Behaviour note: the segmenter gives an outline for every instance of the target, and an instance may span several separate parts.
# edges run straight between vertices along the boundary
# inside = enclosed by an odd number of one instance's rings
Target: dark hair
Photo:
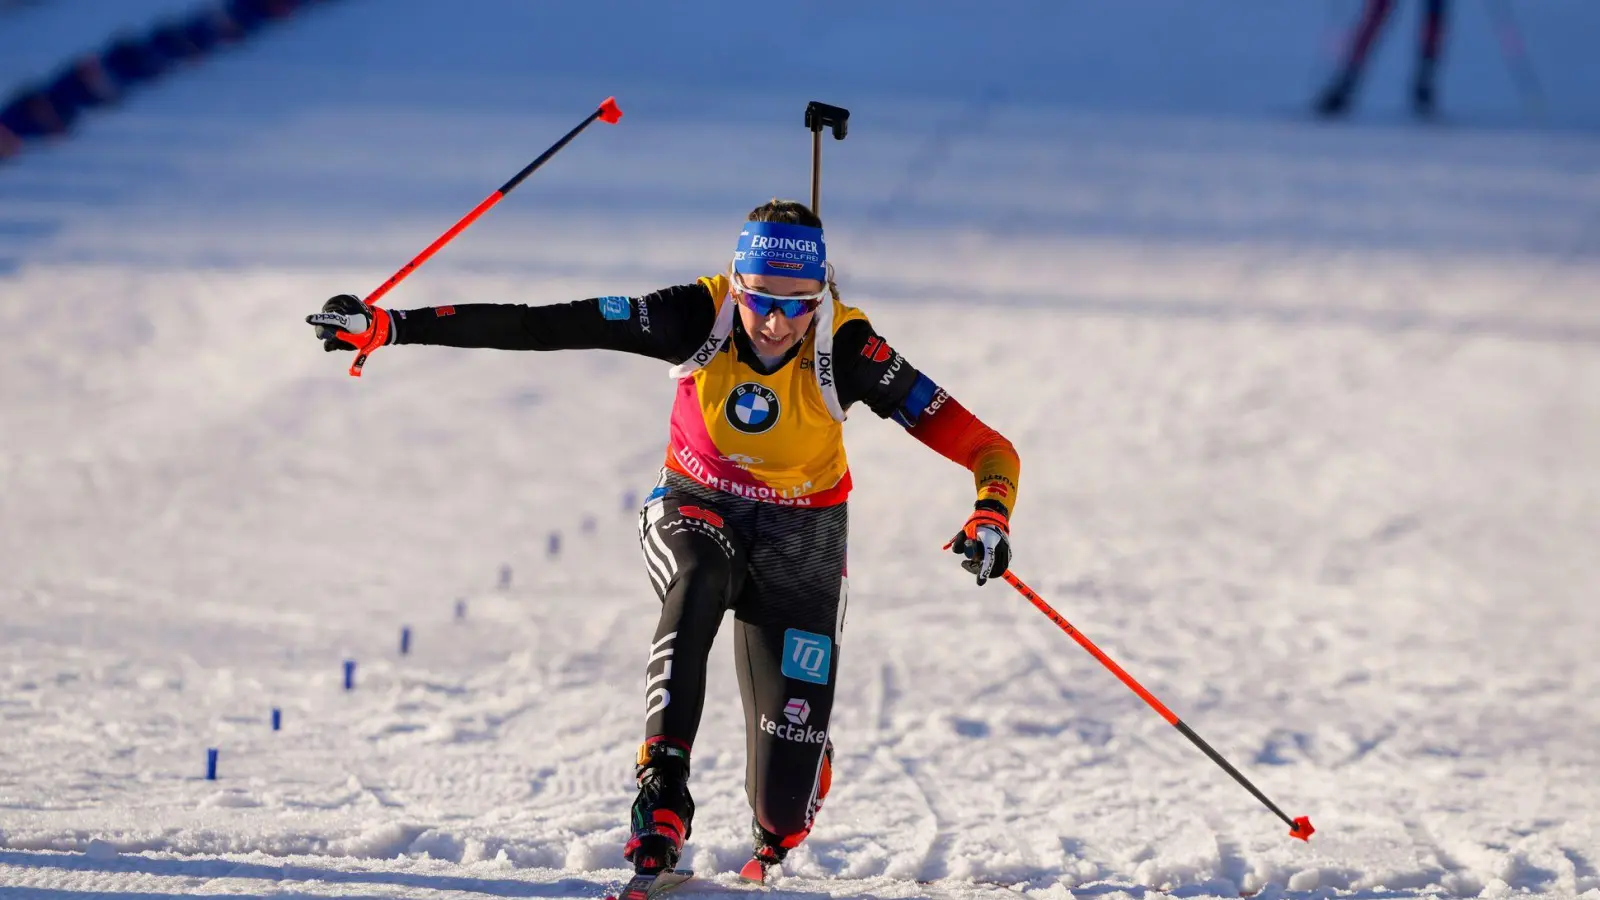
[[[774,199],[752,210],[748,216],[746,221],[776,222],[818,228],[823,228],[821,220],[809,207],[797,201]]]
[[[804,204],[797,201],[774,199],[753,209],[747,217],[747,221],[758,222],[776,222],[818,228],[824,227],[820,217]],[[839,300],[838,288],[832,276],[833,271],[830,265],[827,285],[834,300]]]

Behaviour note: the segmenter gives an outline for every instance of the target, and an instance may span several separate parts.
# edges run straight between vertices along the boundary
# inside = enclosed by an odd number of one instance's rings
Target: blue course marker
[[[207,753],[206,779],[213,781],[217,779],[217,765],[219,752],[217,748],[208,748]]]
[[[354,689],[354,683],[356,664],[355,660],[347,660],[343,662],[344,683],[344,689],[348,691]]]
[[[271,729],[276,732],[281,730],[282,716],[280,708],[274,707],[271,711]]]

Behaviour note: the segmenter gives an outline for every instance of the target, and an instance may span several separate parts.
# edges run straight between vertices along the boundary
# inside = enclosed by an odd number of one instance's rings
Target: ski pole
[[[1265,806],[1290,826],[1289,835],[1307,842],[1315,830],[1308,817],[1290,818],[1225,759],[1172,712],[1063,617],[1036,593],[1008,570],[1002,577],[1037,608],[1099,661],[1162,716],[1167,722],[1175,727],[1217,764],[1248,790]]]
[[[364,299],[364,305],[372,305],[424,263],[497,203],[597,119],[614,125],[623,115],[614,97],[608,97],[580,123],[546,150],[537,158],[485,199]],[[358,354],[349,371],[351,376],[360,378],[368,353]]]
[[[1490,14],[1494,21],[1503,55],[1522,96],[1524,104],[1531,115],[1536,118],[1543,114],[1544,97],[1541,85],[1526,51],[1526,45],[1506,0],[1489,0],[1488,5]]]

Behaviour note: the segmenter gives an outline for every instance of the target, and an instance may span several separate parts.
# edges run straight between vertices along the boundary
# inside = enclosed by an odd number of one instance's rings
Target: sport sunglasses
[[[746,286],[737,272],[732,274],[731,285],[737,301],[759,316],[768,316],[775,309],[787,318],[796,318],[813,311],[830,295],[830,288],[826,285],[816,293],[801,295],[775,295],[755,290]]]

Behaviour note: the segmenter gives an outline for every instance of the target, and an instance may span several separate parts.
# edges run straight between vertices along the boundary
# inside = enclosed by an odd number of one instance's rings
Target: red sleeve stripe
[[[945,457],[974,473],[979,498],[999,501],[1008,511],[1014,508],[1021,462],[1010,442],[977,418],[952,397],[948,397],[933,413],[925,413],[909,431],[920,441]]]

